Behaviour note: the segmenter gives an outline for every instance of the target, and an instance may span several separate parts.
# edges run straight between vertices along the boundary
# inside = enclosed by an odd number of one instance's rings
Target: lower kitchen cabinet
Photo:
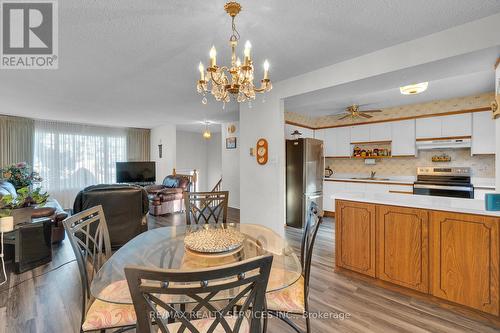
[[[431,266],[432,288],[431,293],[435,296],[492,314],[499,315],[499,303],[500,299],[499,278],[499,219],[485,216],[458,214],[443,212],[431,212]]]
[[[499,317],[500,310],[500,218],[488,216],[367,203],[355,201],[336,200],[336,266],[408,288]]]
[[[340,267],[361,273],[375,278],[375,206],[371,204],[357,203],[345,201],[336,201],[336,265]]]
[[[383,280],[409,288],[427,293],[429,289],[429,225],[428,212],[424,210],[418,209],[388,206],[377,206],[376,210],[377,212],[377,259],[376,263],[377,267],[377,277]]]

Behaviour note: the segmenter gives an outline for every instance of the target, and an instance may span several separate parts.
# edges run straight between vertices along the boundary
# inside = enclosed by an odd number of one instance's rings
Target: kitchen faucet
[[[375,171],[371,171],[371,173],[370,178],[373,179],[375,178],[376,172]]]

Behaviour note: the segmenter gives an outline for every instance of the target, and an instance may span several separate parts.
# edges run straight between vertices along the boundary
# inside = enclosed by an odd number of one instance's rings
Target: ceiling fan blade
[[[382,112],[382,110],[366,110],[366,111],[364,110],[359,112],[367,113]]]
[[[363,113],[365,112],[360,112],[359,114],[360,116],[368,119],[373,117],[373,116],[366,114]]]
[[[342,120],[350,116],[351,116],[351,114],[347,114],[342,117],[337,120]]]

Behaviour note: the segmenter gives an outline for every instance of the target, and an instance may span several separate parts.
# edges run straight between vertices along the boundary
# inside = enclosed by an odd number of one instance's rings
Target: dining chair
[[[317,204],[311,202],[308,211],[308,216],[304,227],[301,244],[301,256],[302,274],[298,281],[292,285],[279,291],[271,292],[266,295],[267,309],[269,313],[285,322],[297,332],[301,333],[302,331],[286,314],[290,313],[295,314],[305,315],[307,333],[311,332],[309,315],[309,303],[308,299],[309,293],[309,287],[313,250],[317,234],[319,227],[322,222],[322,217]],[[267,323],[267,319],[264,322],[264,330],[266,329]]]
[[[184,192],[184,199],[186,215],[186,225],[195,224],[218,223],[226,223],[227,217],[228,200],[229,192],[227,191],[222,191],[218,192]]]
[[[265,307],[264,300],[273,258],[272,255],[265,255],[240,262],[208,269],[190,270],[165,270],[133,266],[125,267],[125,272],[137,317],[137,333],[160,332],[164,333],[183,332],[198,333],[202,332],[225,333],[262,333],[261,317]],[[192,308],[189,312],[178,310],[171,304],[165,303],[162,299],[169,298],[173,295],[185,297],[191,304]],[[240,312],[234,313],[234,306],[240,299],[245,299]],[[225,302],[215,301],[221,295],[231,295],[230,301]],[[166,322],[165,313],[177,320],[173,323]]]
[[[96,331],[103,331],[107,329],[116,328],[124,330],[134,328],[136,323],[136,317],[133,306],[129,304],[118,304],[106,302],[98,300],[94,300],[90,292],[90,286],[95,275],[102,266],[110,257],[112,253],[108,229],[102,206],[99,205],[86,210],[65,219],[63,224],[74,252],[78,266],[81,280],[82,294],[82,313],[81,332]],[[109,288],[112,290],[116,288]]]

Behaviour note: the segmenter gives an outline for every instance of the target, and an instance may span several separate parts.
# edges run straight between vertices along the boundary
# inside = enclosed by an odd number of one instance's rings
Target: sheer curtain
[[[87,186],[103,183],[116,183],[116,162],[127,160],[127,129],[103,127],[48,121],[35,121],[34,160],[34,169],[39,172],[43,179],[42,187],[65,208],[72,208],[74,199],[79,191]]]

